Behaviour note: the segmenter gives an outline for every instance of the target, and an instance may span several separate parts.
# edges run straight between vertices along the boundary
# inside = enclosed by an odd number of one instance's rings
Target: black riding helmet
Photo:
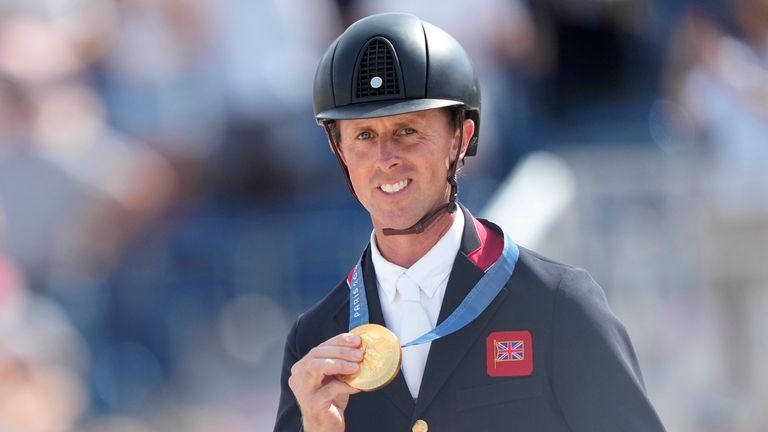
[[[441,29],[410,14],[385,13],[366,17],[353,24],[332,43],[320,61],[314,80],[313,105],[315,116],[320,123],[330,120],[371,118],[452,106],[462,106],[469,117],[475,122],[476,128],[465,155],[472,156],[476,153],[481,104],[479,84],[471,62],[463,47],[452,37]]]
[[[331,146],[339,161],[354,195],[346,167],[340,157],[338,146],[331,131],[334,120],[381,117],[438,108],[454,108],[464,118],[471,118],[475,124],[475,131],[468,144],[465,156],[472,156],[476,154],[480,116],[480,87],[471,62],[463,47],[451,35],[411,14],[386,13],[369,16],[354,23],[332,43],[320,61],[314,80],[313,105],[316,120],[326,128]],[[389,234],[405,234],[423,231],[442,210],[455,211],[456,189],[455,173],[458,157],[452,166],[448,182],[452,188],[451,198],[448,204],[431,212],[407,230],[389,230]]]

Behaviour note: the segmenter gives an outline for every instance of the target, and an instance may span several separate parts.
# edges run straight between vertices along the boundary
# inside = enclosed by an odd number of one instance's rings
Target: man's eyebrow
[[[418,124],[419,120],[417,119],[410,119],[406,120],[400,120],[396,122],[391,125],[395,128],[400,128],[408,126],[408,127],[412,127]],[[372,122],[358,123],[360,124],[350,125],[349,127],[351,131],[361,131],[366,130],[373,129]]]
[[[359,123],[348,125],[347,128],[352,132],[358,132],[371,129],[371,124],[370,122],[366,122],[364,123]]]
[[[419,118],[412,118],[411,119],[398,121],[393,125],[397,128],[406,127],[414,127],[419,125],[421,121]]]
[[[414,124],[414,121],[412,120],[402,120],[395,123],[396,128],[397,127],[409,126]]]

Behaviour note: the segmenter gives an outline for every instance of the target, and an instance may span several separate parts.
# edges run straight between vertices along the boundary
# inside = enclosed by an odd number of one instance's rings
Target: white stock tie
[[[406,343],[432,330],[432,325],[420,301],[420,287],[404,273],[396,280],[396,288],[402,299],[403,312],[401,326],[401,343]],[[416,345],[403,348],[402,361],[402,372],[411,394],[414,399],[418,396],[419,390],[431,343]]]

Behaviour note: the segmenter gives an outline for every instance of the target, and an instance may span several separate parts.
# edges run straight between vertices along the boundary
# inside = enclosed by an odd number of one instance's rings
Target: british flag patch
[[[487,350],[487,371],[490,376],[526,376],[532,374],[533,370],[533,362],[532,337],[529,331],[508,331],[506,332],[494,332],[489,335],[486,342]]]
[[[519,361],[524,360],[525,355],[524,348],[524,341],[495,341],[495,349],[496,353],[495,357],[497,362],[512,361]]]

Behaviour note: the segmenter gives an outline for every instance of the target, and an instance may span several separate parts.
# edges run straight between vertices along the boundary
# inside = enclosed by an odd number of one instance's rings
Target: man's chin
[[[373,221],[375,227],[381,229],[387,228],[392,229],[401,230],[410,228],[414,225],[420,220],[420,216],[411,216],[405,217],[402,215],[392,215],[388,217],[374,218]]]

